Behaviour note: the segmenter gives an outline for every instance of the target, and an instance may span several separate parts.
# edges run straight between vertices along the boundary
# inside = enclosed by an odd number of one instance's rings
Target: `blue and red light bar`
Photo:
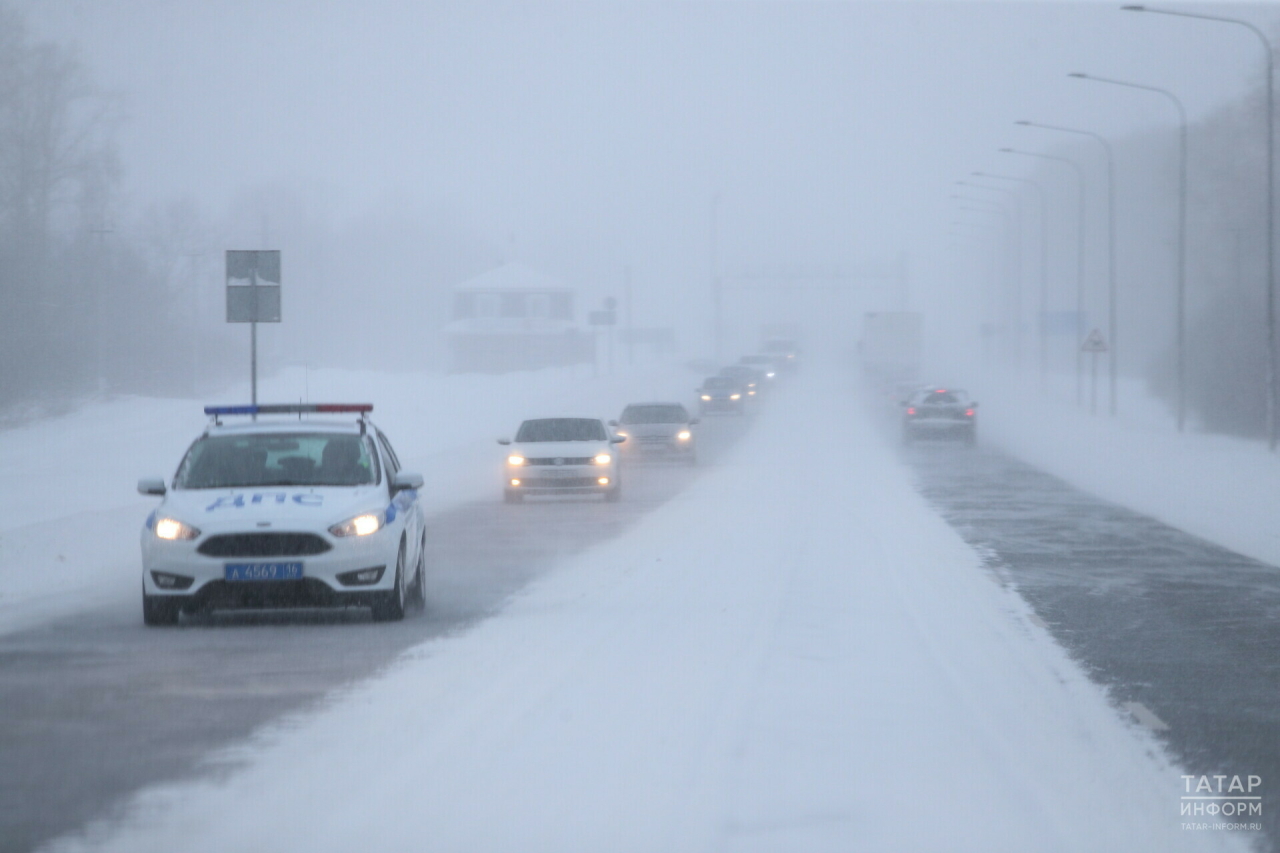
[[[326,413],[355,413],[366,414],[373,410],[372,404],[303,404],[270,404],[223,406],[204,406],[204,414],[213,416],[236,415],[301,414]]]

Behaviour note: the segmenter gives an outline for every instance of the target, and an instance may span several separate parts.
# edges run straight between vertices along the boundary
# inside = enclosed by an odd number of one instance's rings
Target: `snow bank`
[[[164,399],[129,397],[96,402],[68,415],[0,431],[0,469],[6,473],[6,487],[0,490],[0,634],[104,604],[140,607],[139,532],[156,501],[136,494],[138,478],[171,475],[184,451],[208,423],[202,406],[212,403],[242,403],[249,399],[247,383],[211,400]],[[595,378],[587,367],[490,376],[291,369],[260,381],[260,401],[373,402],[373,420],[388,433],[406,467],[424,474],[427,484],[422,495],[429,511],[500,494],[502,453],[493,440],[512,433],[521,419],[553,410],[607,418],[616,417],[632,393],[665,398],[684,389],[690,393],[699,377],[675,365],[647,365],[635,370]]]
[[[1105,391],[1100,387],[1098,416],[1076,408],[1068,399],[1028,387],[1017,393],[982,392],[981,428],[984,439],[1092,494],[1142,513],[1244,555],[1280,566],[1280,456],[1268,451],[1266,443],[1195,432],[1177,433],[1173,417],[1136,383],[1120,385],[1120,418],[1108,418]]]
[[[341,696],[327,709],[277,723],[233,756],[247,762],[224,778],[142,791],[130,820],[51,844],[54,851],[350,851],[810,851],[1161,851],[1244,848],[1237,837],[1179,830],[1180,780],[1152,738],[1128,724],[1030,617],[1024,603],[985,572],[979,559],[910,487],[910,476],[837,383],[808,378],[786,406],[774,406],[734,452],[732,463],[710,472],[632,528],[529,587],[505,612],[464,633],[412,649],[388,673]]]

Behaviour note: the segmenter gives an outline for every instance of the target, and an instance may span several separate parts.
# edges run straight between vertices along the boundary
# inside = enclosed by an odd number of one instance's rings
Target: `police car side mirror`
[[[137,489],[140,494],[156,496],[164,496],[167,491],[165,480],[158,478],[139,479]]]
[[[394,475],[391,482],[391,487],[393,492],[422,488],[425,480],[421,474],[402,471]]]
[[[614,436],[610,438],[610,444],[618,444],[623,443],[627,441],[627,436]]]
[[[497,439],[497,444],[506,446],[511,444],[511,440],[508,438],[501,438]]]

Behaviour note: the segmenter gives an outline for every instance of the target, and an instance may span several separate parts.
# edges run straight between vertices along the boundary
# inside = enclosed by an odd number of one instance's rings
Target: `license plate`
[[[553,469],[545,473],[552,479],[560,479],[581,476],[577,470]]]
[[[293,580],[301,579],[304,575],[302,562],[266,562],[262,563],[245,563],[225,564],[225,581],[260,581]]]

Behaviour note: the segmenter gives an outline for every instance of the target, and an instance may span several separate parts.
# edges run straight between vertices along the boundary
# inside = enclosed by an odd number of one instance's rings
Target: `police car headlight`
[[[508,456],[507,462],[510,466],[520,466],[524,464],[526,460],[525,457],[515,454]]]
[[[608,465],[612,460],[611,454],[602,453],[595,456],[593,461],[599,465]]]
[[[361,514],[345,521],[331,526],[328,531],[336,537],[365,536],[375,533],[383,527],[386,522],[384,512]]]
[[[691,438],[691,431],[685,430],[678,433],[677,436],[678,440],[686,441]]]
[[[175,519],[166,517],[161,517],[154,523],[154,532],[157,537],[164,540],[192,540],[202,535],[200,530]]]

